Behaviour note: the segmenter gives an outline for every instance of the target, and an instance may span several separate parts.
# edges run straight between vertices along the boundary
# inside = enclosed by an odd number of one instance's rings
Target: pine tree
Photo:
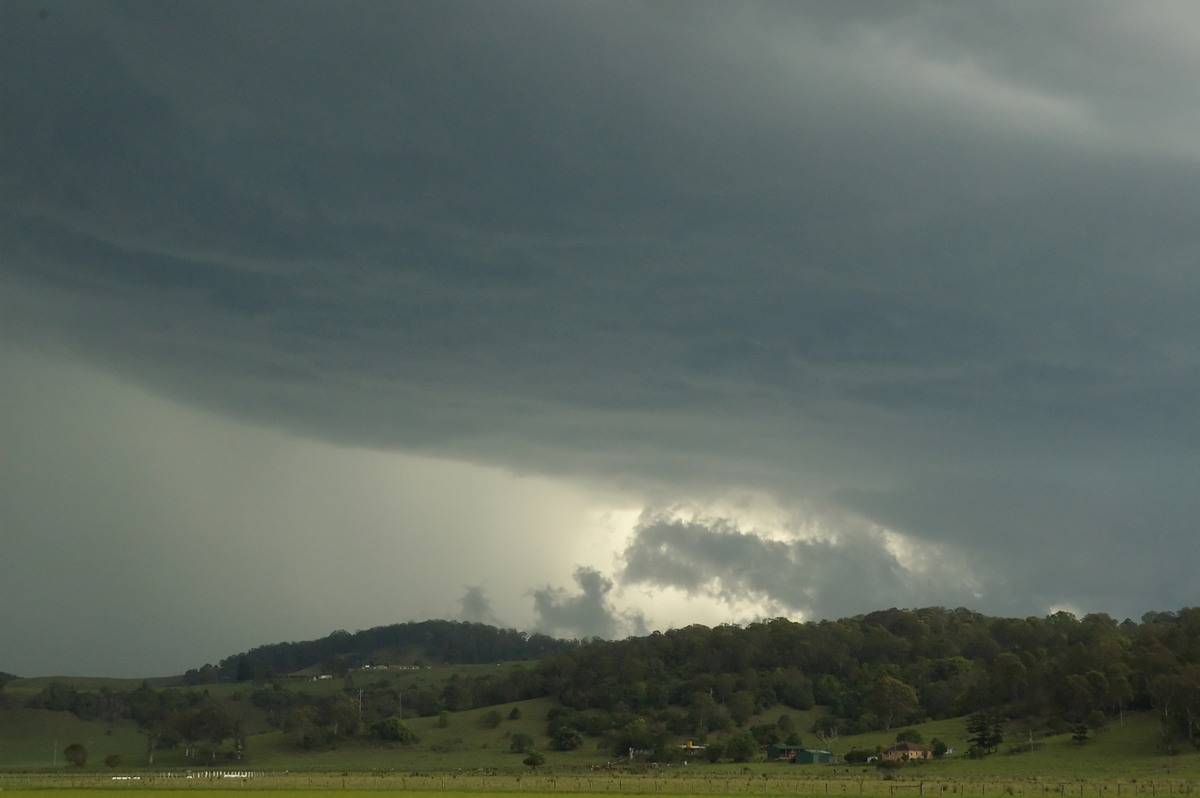
[[[1001,719],[990,716],[987,712],[978,712],[968,717],[967,728],[968,740],[980,754],[989,754],[995,752],[1003,739],[1003,728]]]

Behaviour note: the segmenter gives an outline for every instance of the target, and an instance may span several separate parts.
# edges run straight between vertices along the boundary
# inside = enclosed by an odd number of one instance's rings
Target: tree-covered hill
[[[484,624],[442,620],[430,620],[381,626],[352,633],[340,630],[318,640],[268,644],[223,659],[217,667],[208,665],[190,672],[199,681],[245,681],[255,678],[281,676],[308,668],[335,671],[372,665],[420,664],[485,664],[498,662],[537,659],[572,648],[576,643]]]
[[[920,721],[977,713],[999,718],[1037,718],[1078,727],[1097,726],[1131,708],[1152,709],[1161,714],[1164,744],[1170,748],[1182,740],[1200,741],[1200,608],[1147,614],[1139,624],[1092,613],[1080,619],[1064,611],[1042,618],[992,618],[970,610],[934,607],[914,610],[890,609],[839,620],[801,623],[778,619],[741,626],[691,627],[611,643],[584,645],[544,659],[537,670],[554,697],[573,710],[626,711],[663,718],[669,727],[698,734],[738,723],[777,704],[798,709],[825,706],[824,734],[857,733]]]

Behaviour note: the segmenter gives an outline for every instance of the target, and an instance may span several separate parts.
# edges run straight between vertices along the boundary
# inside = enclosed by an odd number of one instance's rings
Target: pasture
[[[466,796],[537,796],[583,798],[591,796],[634,795],[696,796],[741,795],[785,798],[853,797],[938,796],[945,798],[1006,798],[1013,796],[1068,798],[1121,798],[1193,796],[1198,788],[1194,780],[1165,778],[1155,780],[1018,778],[949,778],[919,772],[887,777],[868,771],[848,775],[787,772],[709,772],[676,768],[653,772],[593,772],[517,774],[446,773],[438,774],[356,773],[290,773],[216,774],[200,772],[189,778],[179,774],[146,774],[135,780],[114,781],[112,776],[59,774],[11,775],[0,779],[5,796],[85,793],[90,796],[114,796],[118,795],[167,796],[191,791],[210,798],[229,796],[276,796],[283,794],[326,796],[361,793],[405,795],[411,798],[459,798]]]

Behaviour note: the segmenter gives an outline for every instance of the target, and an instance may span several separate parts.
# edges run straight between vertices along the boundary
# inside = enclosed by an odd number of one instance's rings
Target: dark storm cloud
[[[897,531],[936,542],[950,550],[968,550],[981,583],[980,592],[988,601],[1018,613],[1022,601],[1038,606],[1071,605],[1134,614],[1136,607],[1190,605],[1199,586],[1190,563],[1170,556],[1186,543],[1189,529],[1200,515],[1200,506],[1193,479],[1171,474],[1169,464],[1154,474],[1152,484],[1142,481],[1137,472],[1144,464],[1129,463],[1119,482],[1099,477],[1008,478],[986,479],[967,477],[946,480],[935,486],[913,485],[887,492],[842,494],[844,502]]]
[[[1190,481],[1200,437],[1196,256],[1200,249],[1200,115],[1194,101],[1196,11],[1183,4],[1019,3],[978,9],[957,3],[828,4],[226,3],[8,4],[0,7],[0,228],[0,306],[7,338],[28,347],[67,352],[179,400],[312,438],[496,464],[529,472],[613,482],[657,505],[743,488],[843,513],[846,529],[877,523],[971,565],[983,601],[1028,613],[1073,598],[1118,615],[1187,602],[1191,586],[1175,565],[1198,555]],[[626,553],[626,579],[729,597],[751,594],[795,610],[836,614],[844,603],[835,562],[868,562],[889,592],[955,604],[966,589],[940,571],[918,591],[907,565],[871,546],[872,533],[785,542],[729,524],[645,523]],[[581,583],[581,597],[539,591],[538,613],[586,634],[605,634],[607,587]],[[779,563],[808,574],[811,588],[789,585]],[[669,535],[694,544],[683,552],[661,549]]]

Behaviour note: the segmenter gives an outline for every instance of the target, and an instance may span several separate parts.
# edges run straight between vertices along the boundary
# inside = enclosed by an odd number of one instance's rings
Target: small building
[[[882,752],[881,757],[886,760],[898,760],[902,761],[923,760],[929,760],[932,756],[931,749],[915,743],[907,742],[899,742]]]
[[[782,761],[800,764],[826,764],[834,762],[835,758],[829,751],[805,748],[801,745],[774,744],[768,747],[766,757],[767,761]]]
[[[319,664],[314,664],[305,668],[286,674],[286,679],[292,679],[310,681],[316,680],[320,676],[322,672],[321,668]]]
[[[821,749],[801,749],[795,754],[794,761],[797,764],[831,764],[835,762],[836,758],[831,752]]]
[[[800,745],[773,744],[768,747],[766,755],[767,761],[795,761],[797,754],[805,749]]]

